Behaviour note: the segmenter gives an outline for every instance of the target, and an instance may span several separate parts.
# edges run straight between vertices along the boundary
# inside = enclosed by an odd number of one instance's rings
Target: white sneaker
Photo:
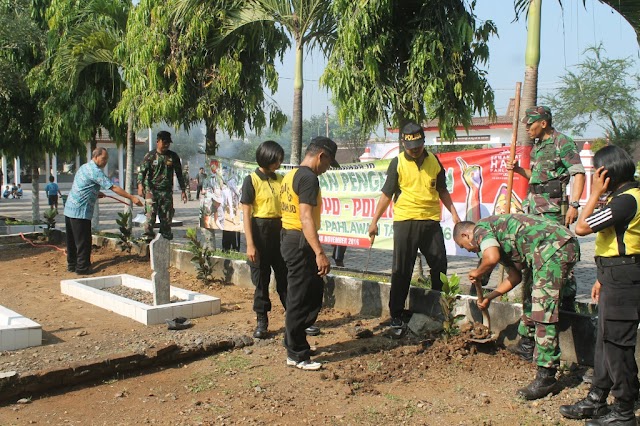
[[[299,362],[296,361],[290,358],[287,358],[286,362],[287,366],[294,366],[297,368],[304,370],[318,370],[322,368],[322,364],[318,362],[315,362],[310,360],[306,360]]]

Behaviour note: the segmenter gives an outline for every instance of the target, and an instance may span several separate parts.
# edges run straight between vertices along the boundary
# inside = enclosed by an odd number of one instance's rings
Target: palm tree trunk
[[[525,74],[519,116],[524,117],[525,110],[536,105],[537,99],[538,70],[540,59],[541,10],[542,0],[530,0],[530,4],[528,10],[528,18],[527,22],[528,26],[526,51],[525,56]],[[531,145],[533,142],[527,134],[526,127],[523,125],[518,128],[517,139],[520,145]]]
[[[95,205],[92,220],[91,227],[92,225],[92,230],[99,231],[99,218],[100,214],[99,203],[99,199],[97,199]],[[96,132],[94,129],[93,135],[94,135],[90,143],[91,151],[89,157],[92,157],[92,152],[96,149],[97,145],[97,141],[95,136]]]
[[[292,139],[290,163],[296,165],[300,164],[301,159],[302,141],[302,112],[303,107],[302,103],[303,89],[303,46],[301,41],[297,41],[296,46],[296,57],[294,77],[294,94],[293,105],[292,128]]]
[[[205,120],[206,133],[205,138],[205,164],[207,164],[210,159],[209,157],[215,155],[217,150],[216,134],[217,130],[213,124],[207,120]],[[203,227],[202,209],[201,207],[199,222],[201,232],[204,238],[204,246],[212,250],[216,250],[215,231],[216,230]],[[201,199],[202,204],[204,201],[204,195]]]
[[[34,224],[40,221],[39,202],[39,179],[38,162],[35,158],[37,158],[35,155],[31,167],[32,191],[32,197],[31,201],[32,205],[32,221]],[[19,169],[16,173],[20,173]]]
[[[125,191],[131,194],[134,194],[134,165],[135,143],[135,134],[133,126],[134,121],[134,117],[133,113],[130,113],[127,123],[127,134],[126,138],[127,142],[126,147],[126,158]],[[124,210],[124,212],[132,213],[132,203],[130,200]],[[127,225],[130,229],[132,226],[132,214],[131,214]]]

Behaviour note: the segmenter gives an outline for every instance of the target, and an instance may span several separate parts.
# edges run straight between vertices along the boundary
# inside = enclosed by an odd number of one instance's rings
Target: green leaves
[[[131,218],[132,214],[131,210],[124,212],[119,212],[116,222],[119,227],[119,240],[116,245],[120,246],[121,250],[130,253],[133,247],[132,234],[132,222]]]
[[[209,248],[203,246],[198,239],[196,228],[188,228],[186,234],[188,241],[187,246],[187,250],[193,254],[191,261],[194,265],[197,271],[197,278],[201,280],[206,285],[213,279],[212,274],[213,270],[213,266],[210,258],[212,254]]]
[[[610,139],[619,139],[622,146],[626,144],[623,139],[633,139],[635,131],[630,123],[637,123],[640,116],[638,91],[640,79],[640,74],[633,71],[635,62],[631,57],[618,59],[607,58],[603,47],[599,45],[588,48],[585,52],[586,58],[561,78],[561,85],[555,94],[543,97],[543,102],[550,106],[553,112],[553,126],[565,130],[570,130],[573,134],[581,135],[593,120],[609,123],[603,129]]]
[[[490,116],[495,115],[492,91],[480,66],[488,61],[487,39],[496,33],[495,26],[490,21],[476,27],[473,5],[461,0],[432,1],[426,0],[389,0],[373,2],[353,2],[349,0],[334,0],[333,11],[338,21],[337,39],[320,83],[332,90],[341,120],[358,119],[366,130],[371,130],[381,122],[393,126],[410,119],[420,122],[436,118],[439,122],[441,136],[447,140],[454,139],[457,125],[469,126],[474,112],[487,111]]]
[[[455,273],[449,279],[444,273],[440,273],[440,278],[443,284],[443,288],[442,288],[439,301],[444,319],[443,324],[443,331],[446,337],[447,337],[457,334],[459,330],[455,322],[455,317],[453,313],[458,295],[460,291],[459,286],[460,279]]]

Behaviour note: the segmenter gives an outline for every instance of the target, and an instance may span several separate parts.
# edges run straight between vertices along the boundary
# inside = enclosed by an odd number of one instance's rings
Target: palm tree
[[[95,149],[95,136],[98,128],[104,126],[116,141],[124,141],[125,135],[122,128],[113,121],[110,114],[120,98],[125,86],[121,76],[121,65],[114,53],[124,38],[131,4],[129,0],[91,0],[87,1],[63,0],[48,10],[50,33],[56,35],[50,49],[50,59],[44,62],[33,76],[33,87],[37,90],[45,89],[50,93],[45,103],[45,123],[50,129],[50,137],[61,144],[63,140],[68,139],[81,143],[87,140],[91,141],[91,149]],[[127,168],[125,188],[129,192],[133,190],[132,175],[134,165],[133,150],[127,148]],[[127,135],[133,133],[133,128],[128,128]],[[128,145],[134,142],[127,138]]]
[[[292,142],[290,163],[299,164],[301,158],[302,132],[303,64],[305,49],[318,47],[326,56],[335,37],[336,24],[330,9],[331,5],[331,0],[247,0],[237,12],[231,13],[226,34],[230,34],[242,27],[257,22],[269,22],[276,26],[280,26],[286,30],[293,41],[296,55],[294,73],[294,92],[292,122]]]

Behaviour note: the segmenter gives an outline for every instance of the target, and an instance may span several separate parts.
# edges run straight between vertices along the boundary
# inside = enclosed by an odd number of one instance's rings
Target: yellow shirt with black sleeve
[[[280,199],[281,183],[284,177],[275,173],[264,174],[258,167],[254,172],[244,178],[242,189],[242,194],[240,202],[246,205],[252,205],[252,216],[256,218],[271,219],[281,218],[281,206]]]
[[[394,200],[394,221],[419,220],[428,220],[441,221],[440,197],[439,190],[446,190],[445,170],[435,155],[424,150],[423,161],[419,167],[416,160],[404,152],[392,160],[387,171],[387,178],[382,189],[383,193]]]
[[[313,206],[312,214],[316,230],[320,230],[321,220],[320,222],[322,202],[321,193],[318,177],[309,167],[303,166],[291,171],[284,176],[281,185],[281,195],[282,225],[284,229],[291,230],[302,230],[302,225],[300,219],[300,203],[307,204]]]
[[[611,194],[606,205],[601,209],[592,213],[585,220],[592,230],[597,233],[595,244],[595,255],[606,258],[621,256],[640,255],[640,189],[637,182],[629,182]]]

